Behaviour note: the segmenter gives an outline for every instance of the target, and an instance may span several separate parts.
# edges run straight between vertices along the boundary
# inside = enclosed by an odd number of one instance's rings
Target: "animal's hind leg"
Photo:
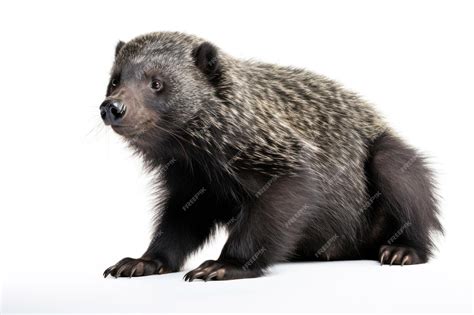
[[[379,209],[371,221],[376,221],[382,218],[383,223],[377,227],[381,232],[376,239],[371,239],[373,254],[383,264],[397,264],[401,265],[422,263],[427,261],[432,252],[434,246],[430,234],[435,231],[443,232],[438,217],[438,213],[431,172],[428,168],[422,156],[415,150],[393,135],[386,133],[375,140],[371,147],[368,165],[368,176],[370,184],[373,190],[380,194],[375,208]]]

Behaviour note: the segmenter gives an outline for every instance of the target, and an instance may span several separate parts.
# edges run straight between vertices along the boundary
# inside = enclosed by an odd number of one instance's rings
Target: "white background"
[[[382,311],[411,312],[470,311],[472,307],[472,214],[473,142],[474,12],[472,2],[452,1],[310,1],[215,1],[129,1],[76,1],[2,1],[0,5],[0,169],[2,312],[67,312],[254,311],[363,312]],[[131,279],[102,279],[102,270],[124,257],[141,255],[148,243],[151,224],[151,190],[148,185],[149,178],[118,136],[101,124],[98,108],[104,96],[116,43],[147,32],[165,30],[184,31],[206,38],[234,56],[307,68],[337,80],[375,104],[391,124],[409,142],[431,156],[438,177],[446,236],[439,240],[439,252],[429,264],[406,267],[382,267],[371,261],[288,264],[275,265],[267,278],[207,283],[182,281],[182,273]],[[191,260],[185,269],[196,266],[205,259],[216,258],[226,238],[223,232]]]

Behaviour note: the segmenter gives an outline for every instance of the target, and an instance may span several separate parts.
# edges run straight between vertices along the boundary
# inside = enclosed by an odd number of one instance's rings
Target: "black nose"
[[[111,125],[115,124],[121,120],[125,114],[126,109],[123,103],[117,100],[111,99],[106,99],[100,106],[100,113],[103,120],[106,125]]]

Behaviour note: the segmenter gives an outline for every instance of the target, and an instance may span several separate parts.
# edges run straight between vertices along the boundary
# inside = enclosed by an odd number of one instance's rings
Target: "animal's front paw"
[[[203,263],[197,268],[189,272],[184,276],[184,280],[191,282],[196,279],[205,280],[203,281],[214,280],[226,280],[246,278],[252,278],[261,276],[263,274],[262,270],[258,269],[247,269],[243,266],[238,266],[217,260],[217,261],[212,260],[208,260]]]
[[[379,254],[379,260],[382,266],[383,264],[398,265],[407,265],[424,263],[425,261],[421,259],[416,250],[410,247],[404,246],[389,245],[385,245],[380,247]]]
[[[124,258],[114,265],[106,269],[103,274],[104,278],[110,275],[116,278],[119,277],[135,277],[166,273],[165,265],[159,260],[155,259],[149,259],[141,258],[137,259],[129,258]]]

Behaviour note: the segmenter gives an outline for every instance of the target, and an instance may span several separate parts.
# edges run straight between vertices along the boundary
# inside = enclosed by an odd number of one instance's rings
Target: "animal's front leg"
[[[263,228],[260,222],[248,216],[240,221],[234,228],[230,230],[229,238],[224,247],[219,258],[215,261],[211,260],[206,261],[197,268],[189,272],[185,275],[184,279],[188,281],[192,281],[196,279],[206,280],[226,280],[258,277],[263,275],[265,268],[275,261],[274,253],[279,251],[277,243],[276,245],[277,238],[272,239],[272,236],[276,234],[276,229],[274,232],[264,231],[270,227]]]
[[[165,210],[157,227],[152,240],[146,252],[139,258],[125,258],[121,260],[116,264],[108,268],[104,272],[104,277],[110,275],[116,277],[132,277],[152,275],[179,271],[188,255],[199,247],[208,237],[213,226],[212,218],[208,219],[200,209],[193,209],[193,211],[185,211],[180,207],[174,207],[168,206]]]
[[[258,277],[262,275],[267,267],[276,262],[282,260],[293,247],[292,239],[288,237],[288,231],[282,231],[286,228],[275,221],[265,220],[266,210],[259,207],[255,207],[242,215],[238,222],[230,230],[229,237],[218,259],[205,261],[197,268],[187,273],[184,278],[187,281],[192,281],[196,279],[206,280],[226,280]]]

